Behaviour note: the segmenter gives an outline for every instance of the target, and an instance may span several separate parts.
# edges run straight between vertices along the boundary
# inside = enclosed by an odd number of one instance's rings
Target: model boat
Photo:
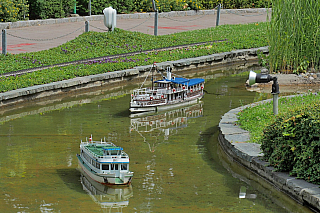
[[[129,156],[124,152],[122,147],[117,146],[110,142],[102,141],[92,141],[92,135],[89,139],[84,142],[81,141],[80,146],[80,154],[77,154],[79,164],[82,170],[91,178],[95,181],[103,184],[116,185],[123,185],[130,184],[134,173],[129,171]]]
[[[173,76],[171,71],[171,67],[167,67],[166,74],[167,72],[167,77],[163,76],[163,79],[153,81],[153,75],[152,78],[152,86],[150,87],[133,90],[133,93],[131,94],[130,109],[129,109],[131,113],[165,110],[192,104],[197,103],[203,97],[204,93],[204,79],[200,78],[194,78],[190,79],[181,77],[177,77]]]

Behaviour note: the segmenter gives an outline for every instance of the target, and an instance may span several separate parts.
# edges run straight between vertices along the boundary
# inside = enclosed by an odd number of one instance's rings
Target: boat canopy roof
[[[123,148],[121,147],[104,147],[103,149],[107,151],[111,151],[115,150],[119,151],[117,150],[123,150]]]
[[[174,78],[170,80],[166,79],[155,81],[155,83],[171,83],[169,82],[173,83],[185,85],[191,86],[205,82],[204,81],[204,79],[198,78],[193,79],[179,78]]]

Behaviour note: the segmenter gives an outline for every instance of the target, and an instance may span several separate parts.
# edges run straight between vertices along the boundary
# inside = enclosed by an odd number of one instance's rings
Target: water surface
[[[219,146],[217,138],[219,133],[218,124],[222,115],[231,109],[265,98],[257,93],[246,91],[244,85],[247,75],[235,75],[235,71],[206,72],[205,96],[200,104],[160,113],[131,118],[129,112],[130,90],[138,86],[122,87],[118,89],[97,91],[55,101],[50,101],[20,109],[3,112],[0,118],[0,212],[148,212],[288,212],[309,212],[309,210],[295,202],[234,162],[230,162]],[[104,138],[122,147],[130,157],[130,170],[135,173],[131,186],[126,188],[109,188],[93,182],[81,174],[78,168],[76,155],[79,151],[79,142],[92,134],[95,141]]]

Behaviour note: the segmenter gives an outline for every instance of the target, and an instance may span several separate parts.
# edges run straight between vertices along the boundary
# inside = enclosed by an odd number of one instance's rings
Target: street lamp
[[[256,83],[267,83],[271,81],[273,81],[271,94],[273,95],[273,111],[274,115],[277,115],[278,113],[278,94],[280,93],[279,90],[279,85],[277,81],[277,77],[273,77],[268,74],[258,74],[252,71],[250,71],[249,76],[249,84],[250,86]]]

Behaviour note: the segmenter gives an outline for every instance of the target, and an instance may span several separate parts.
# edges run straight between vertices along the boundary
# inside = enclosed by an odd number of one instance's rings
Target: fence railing
[[[195,11],[174,11],[179,17],[183,16],[187,16],[198,15],[197,19],[183,20],[177,20],[172,18],[174,13],[171,12],[167,13],[159,13],[158,15],[156,11],[154,14],[148,13],[150,14],[144,14],[138,15],[141,18],[146,19],[141,23],[124,30],[131,30],[145,23],[149,20],[154,17],[155,21],[154,22],[154,35],[157,36],[158,32],[158,18],[165,18],[174,21],[184,22],[197,20],[202,18],[207,15],[212,15],[216,14],[216,25],[214,26],[219,26],[220,18],[220,14],[224,13],[225,14],[227,13],[236,15],[247,16],[252,16],[252,13],[249,13],[244,10],[222,10],[222,6],[220,3],[217,7],[212,10],[193,12]],[[28,38],[18,36],[8,32],[8,29],[2,29],[2,54],[5,55],[7,54],[7,46],[8,40],[7,35],[17,38],[26,40],[39,41],[49,41],[61,38],[67,36],[76,32],[83,29],[83,26],[73,31],[66,34],[51,38],[42,39]],[[107,29],[103,29],[95,26],[94,25],[90,25],[89,20],[96,21],[97,19],[101,20],[101,17],[94,17],[90,18],[90,17],[85,17],[82,20],[86,19],[84,27],[84,32],[89,32],[91,27],[103,31],[108,31]],[[121,18],[134,18],[132,17],[138,18],[137,15],[128,14],[118,16]],[[0,28],[10,28],[10,25],[5,25],[6,23],[0,25]],[[262,13],[254,15],[261,15],[265,14],[266,8]],[[255,13],[259,13],[259,10],[255,10],[254,9]],[[61,22],[63,24],[63,18]]]

